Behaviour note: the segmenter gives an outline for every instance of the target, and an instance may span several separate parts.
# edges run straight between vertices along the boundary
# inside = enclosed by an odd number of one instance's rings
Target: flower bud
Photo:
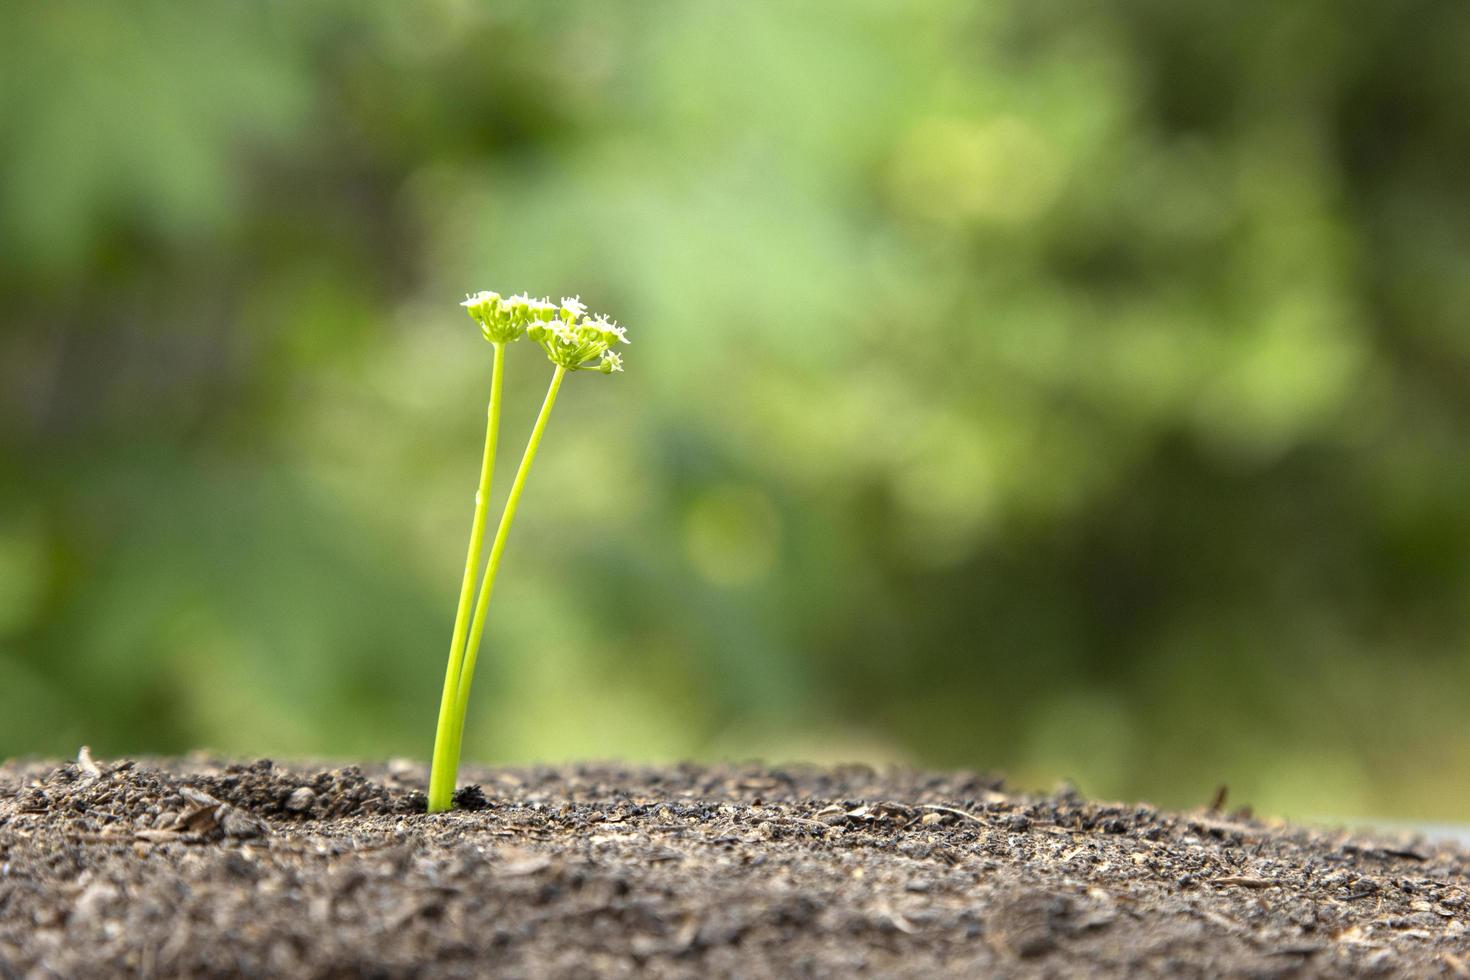
[[[517,294],[504,300],[504,305],[508,312],[512,324],[523,327],[530,319],[529,305],[531,301],[529,297],[524,294]]]
[[[562,318],[569,323],[575,322],[577,318],[586,316],[587,312],[585,305],[581,302],[579,297],[563,297],[561,301],[561,308]]]
[[[470,316],[483,326],[492,320],[500,311],[502,304],[502,297],[497,293],[490,291],[481,291],[474,294],[470,294],[460,305],[466,309]]]
[[[586,326],[590,334],[600,342],[608,346],[618,343],[629,343],[626,337],[626,330],[622,327],[604,317],[599,315],[586,320]]]

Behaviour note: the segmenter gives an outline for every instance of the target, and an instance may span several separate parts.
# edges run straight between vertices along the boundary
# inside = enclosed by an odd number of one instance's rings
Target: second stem
[[[492,546],[485,573],[481,583],[463,659],[457,690],[457,699],[453,715],[456,725],[452,740],[454,754],[449,772],[456,772],[472,681],[496,576],[507,540],[529,472],[534,461],[546,426],[567,370],[557,365],[513,482]]]

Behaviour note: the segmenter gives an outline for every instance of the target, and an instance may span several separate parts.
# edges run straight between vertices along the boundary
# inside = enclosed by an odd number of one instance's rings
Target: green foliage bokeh
[[[626,376],[575,378],[553,424],[506,561],[469,722],[466,756],[495,762],[598,756],[859,759],[1004,769],[1026,785],[1072,777],[1089,793],[1202,804],[1217,784],[1278,813],[1465,818],[1470,807],[1470,337],[1470,7],[1453,2],[816,2],[129,4],[73,2],[6,5],[0,32],[0,754],[219,750],[244,754],[428,756],[479,450],[490,350],[455,303],[469,289],[575,294],[631,327]],[[517,452],[550,368],[525,345],[511,351],[503,448]]]

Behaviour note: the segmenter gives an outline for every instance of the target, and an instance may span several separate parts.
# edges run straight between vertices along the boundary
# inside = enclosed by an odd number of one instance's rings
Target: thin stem
[[[476,579],[479,571],[498,438],[505,345],[494,342],[494,357],[483,459],[475,501],[466,565],[458,602],[436,733],[430,781],[429,813],[447,810],[452,804],[458,753],[454,711],[462,668],[464,644]]]
[[[453,761],[456,769],[472,681],[485,624],[485,620],[501,559],[526,481],[567,369],[558,364],[555,371],[514,480],[492,545],[485,576],[481,582],[458,685],[454,715],[457,726],[454,740],[455,756]]]

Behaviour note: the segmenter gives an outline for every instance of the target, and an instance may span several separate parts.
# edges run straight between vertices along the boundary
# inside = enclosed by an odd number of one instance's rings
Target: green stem
[[[455,720],[453,769],[448,773],[452,788],[474,672],[495,580],[505,546],[529,472],[536,456],[545,429],[567,369],[558,364],[555,371],[514,480],[493,542],[484,578],[481,582],[458,685],[454,716]]]
[[[452,803],[458,754],[458,742],[454,714],[463,659],[464,644],[476,579],[479,570],[499,430],[505,344],[494,342],[494,358],[484,451],[474,510],[464,576],[462,581],[437,725],[430,781],[429,809],[431,813],[449,809]]]

